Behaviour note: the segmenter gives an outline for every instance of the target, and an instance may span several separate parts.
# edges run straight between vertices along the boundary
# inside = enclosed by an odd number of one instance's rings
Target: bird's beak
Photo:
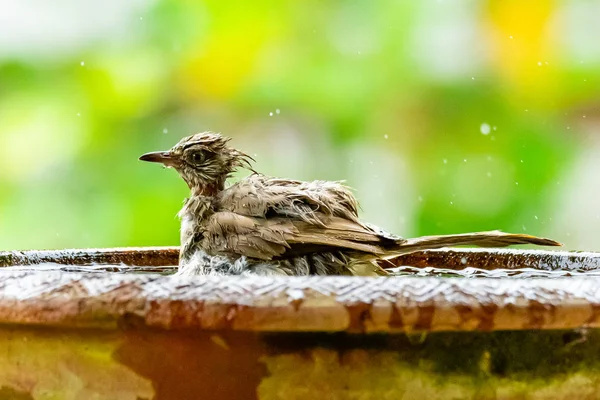
[[[164,164],[166,166],[173,166],[176,162],[176,158],[172,156],[172,154],[168,151],[160,151],[158,152],[152,152],[144,154],[140,157],[139,156],[139,160],[150,162],[155,162]]]

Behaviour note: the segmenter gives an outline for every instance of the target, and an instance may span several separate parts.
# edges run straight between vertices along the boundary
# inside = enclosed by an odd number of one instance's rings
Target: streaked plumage
[[[357,201],[349,189],[340,182],[319,181],[307,182],[269,177],[255,173],[226,188],[225,181],[237,167],[251,168],[251,157],[226,145],[229,139],[213,133],[201,133],[183,139],[169,151],[146,154],[139,159],[162,163],[177,170],[191,189],[191,195],[179,215],[182,221],[181,238],[180,273],[184,274],[337,275],[383,275],[387,274],[375,261],[419,250],[458,245],[475,245],[489,247],[500,247],[516,244],[561,245],[553,240],[521,234],[509,234],[496,231],[403,239],[359,220]]]

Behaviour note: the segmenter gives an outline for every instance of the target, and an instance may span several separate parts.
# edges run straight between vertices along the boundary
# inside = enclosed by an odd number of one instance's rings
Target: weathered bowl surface
[[[308,398],[339,399],[480,399],[567,399],[600,397],[600,281],[599,254],[532,251],[441,250],[414,254],[395,260],[400,276],[385,278],[334,277],[257,278],[168,276],[177,260],[177,248],[156,248],[0,253],[0,317],[0,399],[304,399]]]

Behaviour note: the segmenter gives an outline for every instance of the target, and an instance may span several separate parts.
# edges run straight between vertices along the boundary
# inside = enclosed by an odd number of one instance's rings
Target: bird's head
[[[252,170],[250,161],[255,161],[249,156],[226,145],[230,139],[219,134],[210,132],[204,132],[183,138],[168,151],[153,152],[142,155],[139,159],[144,161],[161,163],[167,167],[172,167],[180,174],[193,192],[205,195],[212,195],[216,192],[223,189],[226,179],[239,167],[244,167]]]

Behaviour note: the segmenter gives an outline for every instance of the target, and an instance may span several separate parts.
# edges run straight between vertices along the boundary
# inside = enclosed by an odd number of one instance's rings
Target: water
[[[600,270],[585,271],[569,270],[556,270],[550,271],[531,268],[501,269],[486,270],[472,267],[467,267],[461,270],[457,270],[444,268],[403,266],[401,267],[393,268],[388,271],[394,276],[438,277],[459,278],[505,278],[522,279],[545,278],[560,278],[572,276],[600,276]]]
[[[81,273],[114,273],[123,274],[127,273],[142,274],[159,274],[166,275],[176,273],[178,266],[130,266],[122,264],[104,264],[82,265],[68,265],[52,263],[44,263],[35,265],[20,265],[0,268],[0,274],[3,271],[19,271],[34,272],[55,271]]]
[[[600,276],[600,269],[592,270],[544,270],[532,268],[501,268],[489,270],[466,266],[462,269],[456,269],[433,267],[400,266],[386,270],[393,276],[432,277],[465,278],[473,279],[478,278],[504,278],[523,279],[546,278],[558,278],[574,276],[584,276],[595,277]],[[108,273],[125,274],[156,274],[167,275],[174,274],[177,270],[177,266],[138,266],[116,265],[65,265],[48,263],[36,265],[15,266],[0,268],[0,272],[5,271],[22,271],[33,272],[56,271],[78,273],[104,274]],[[466,260],[460,263],[466,264]]]
[[[487,135],[489,134],[491,130],[491,126],[490,125],[486,123],[482,123],[480,126],[480,131],[483,135]]]
[[[430,277],[434,276],[474,278],[553,278],[573,276],[600,276],[600,253],[538,250],[504,249],[457,248],[432,250],[401,255],[379,263],[395,276]],[[178,250],[175,246],[164,248],[134,249],[105,249],[101,251],[93,249],[48,251],[0,252],[0,271],[31,271],[35,272],[54,271],[99,274],[171,274],[177,272]]]

